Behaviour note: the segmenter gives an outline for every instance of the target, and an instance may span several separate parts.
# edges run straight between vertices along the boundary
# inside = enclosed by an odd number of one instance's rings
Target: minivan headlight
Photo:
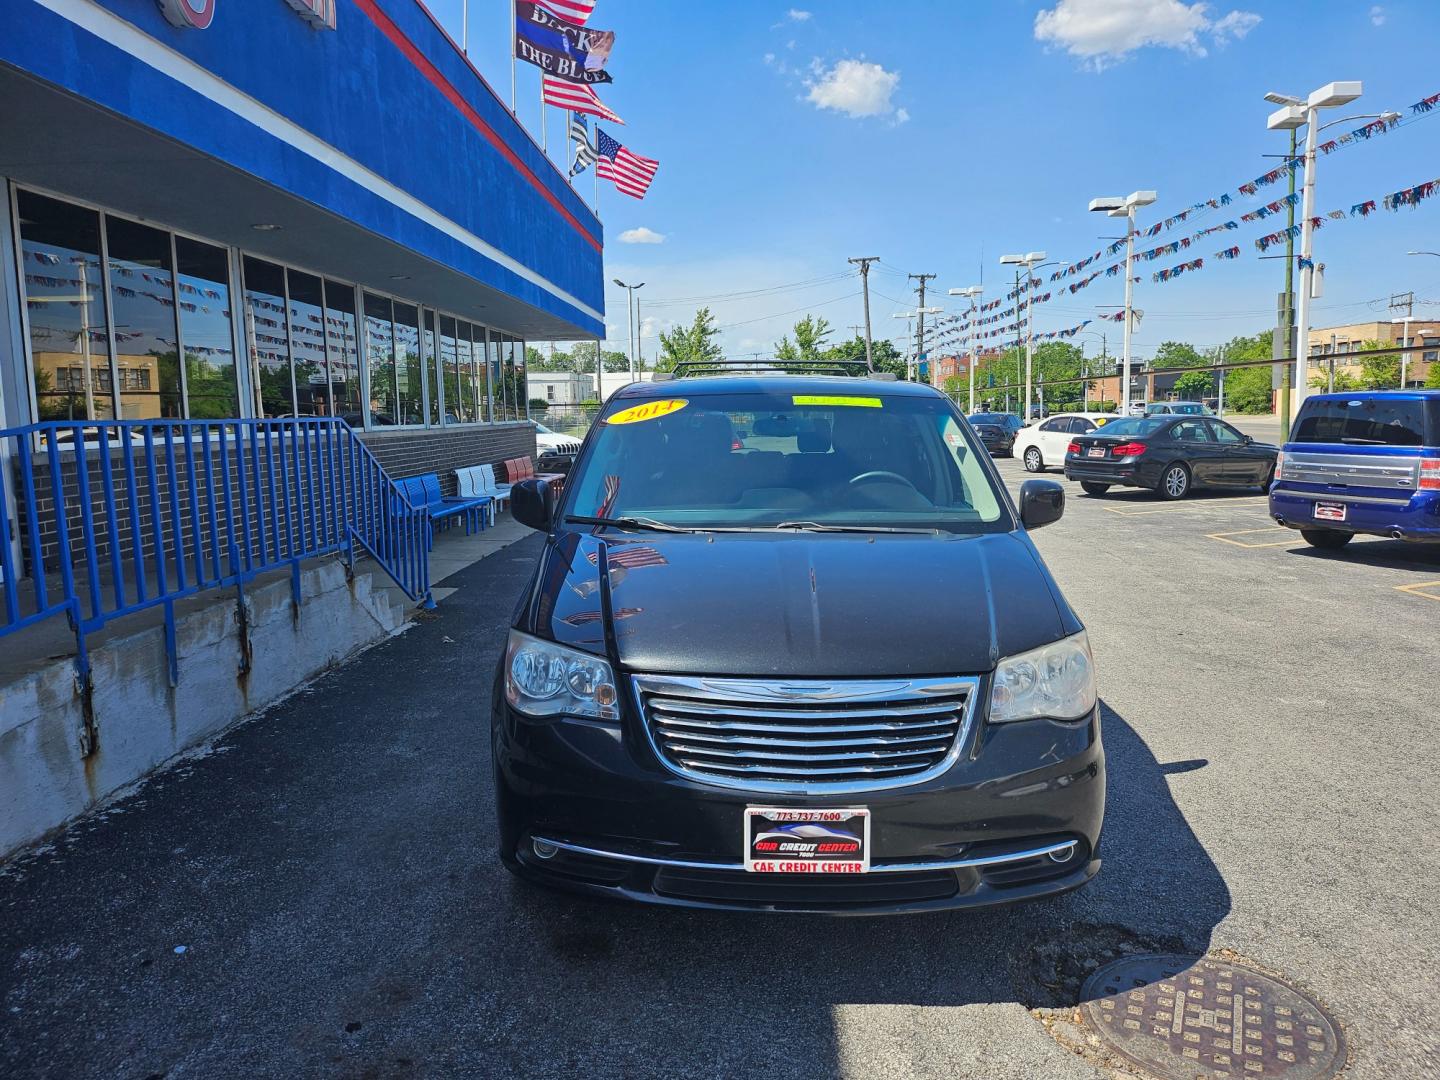
[[[1082,632],[1034,650],[1003,659],[998,665],[993,679],[989,716],[990,722],[1004,722],[1042,717],[1063,720],[1079,719],[1093,709],[1098,697],[1092,657],[1086,634]]]
[[[612,668],[608,662],[592,655],[512,630],[508,640],[505,667],[505,692],[508,703],[518,711],[534,717],[551,717],[563,715],[609,719],[619,719],[618,693]]]

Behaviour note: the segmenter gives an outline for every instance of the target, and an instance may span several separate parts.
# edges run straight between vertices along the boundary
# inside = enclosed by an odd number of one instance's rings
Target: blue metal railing
[[[77,673],[85,690],[90,679],[85,637],[119,617],[163,604],[172,683],[176,679],[174,603],[187,596],[220,587],[242,587],[261,573],[289,567],[295,603],[300,604],[300,564],[306,559],[339,552],[352,567],[357,548],[369,553],[410,598],[431,605],[428,559],[429,511],[411,504],[347,423],[333,418],[46,422],[0,431],[0,570],[4,571],[0,637],[60,614],[66,615],[77,639]]]

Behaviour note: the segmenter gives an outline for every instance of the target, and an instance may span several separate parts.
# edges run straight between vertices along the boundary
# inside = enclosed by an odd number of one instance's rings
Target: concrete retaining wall
[[[288,579],[270,582],[247,589],[251,666],[247,674],[239,674],[242,647],[235,594],[216,592],[212,603],[177,618],[178,686],[169,686],[163,628],[158,625],[112,638],[92,651],[93,705],[98,749],[88,758],[81,757],[78,735],[85,721],[70,659],[57,659],[0,690],[0,858],[82,814],[119,789],[138,780],[174,756],[205,741],[245,715],[261,709],[359,649],[399,631],[405,618],[366,573],[347,583],[342,563],[328,560],[302,572],[303,603],[295,613]]]

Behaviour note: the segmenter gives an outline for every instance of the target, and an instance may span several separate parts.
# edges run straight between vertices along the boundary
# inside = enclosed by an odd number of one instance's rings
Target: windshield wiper
[[[1385,440],[1363,438],[1361,437],[1342,437],[1340,441],[1345,444],[1370,445],[1387,445]]]
[[[622,528],[681,533],[691,533],[703,530],[677,526],[646,517],[625,516],[615,517],[581,516],[571,515],[566,517],[566,521],[570,523],[604,525],[609,525]]]
[[[820,523],[813,521],[787,521],[768,527],[776,530],[787,529],[822,532],[861,533],[928,534],[937,533],[941,530],[935,529],[882,526],[842,525]]]

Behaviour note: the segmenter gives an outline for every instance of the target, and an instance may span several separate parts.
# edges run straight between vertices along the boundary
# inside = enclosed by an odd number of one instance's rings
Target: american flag
[[[597,127],[597,152],[599,156],[596,165],[597,172],[600,177],[612,180],[619,191],[642,200],[659,166],[659,161],[642,157],[629,150]]]
[[[545,104],[579,113],[588,113],[612,122],[623,124],[623,120],[600,101],[598,97],[588,84],[571,82],[554,76],[542,75],[542,94]]]
[[[630,569],[653,566],[668,565],[668,560],[655,548],[649,545],[629,546],[613,545],[607,548],[608,560],[610,564]],[[598,565],[598,554],[590,551],[586,556],[591,565]]]
[[[595,6],[596,0],[543,0],[543,6],[550,9],[556,14],[567,21],[581,25],[585,25],[592,13]]]
[[[574,145],[573,161],[570,170],[570,176],[576,176],[596,160],[596,154],[590,142],[588,122],[584,115],[577,113],[571,113],[569,123],[569,134]]]

